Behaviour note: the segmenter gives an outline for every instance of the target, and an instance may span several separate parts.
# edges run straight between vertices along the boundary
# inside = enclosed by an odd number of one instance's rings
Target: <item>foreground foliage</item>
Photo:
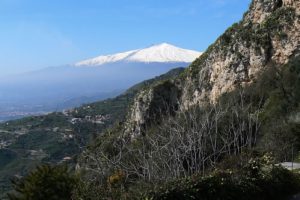
[[[241,169],[217,170],[208,176],[202,177],[197,175],[187,178],[167,183],[160,187],[158,187],[147,195],[147,199],[158,200],[183,200],[181,199],[190,200],[238,200],[253,200],[251,199],[260,200],[281,200],[289,196],[298,192],[300,188],[300,182],[299,175],[293,173],[283,168],[272,165],[266,165],[265,160],[261,159],[251,159],[248,164]]]
[[[55,166],[43,165],[38,167],[28,175],[26,177],[13,181],[14,192],[8,195],[10,200],[66,200],[71,199],[72,193],[78,184],[78,180],[75,175],[72,174],[66,166]]]
[[[113,176],[108,178],[107,185],[98,186],[94,185],[85,185],[85,187],[81,187],[76,192],[75,199],[104,200],[110,199],[119,200],[127,199],[138,200],[254,200],[282,200],[300,191],[300,174],[288,170],[274,164],[274,159],[269,155],[257,157],[249,154],[244,154],[240,156],[232,156],[225,159],[217,168],[210,172],[206,172],[206,175],[196,174],[184,178],[180,178],[170,181],[160,181],[151,183],[142,181],[138,181],[130,185],[124,185],[123,174],[118,171]],[[114,178],[113,182],[110,181]]]

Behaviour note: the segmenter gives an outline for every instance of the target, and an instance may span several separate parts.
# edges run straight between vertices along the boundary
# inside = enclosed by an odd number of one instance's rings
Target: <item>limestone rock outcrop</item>
[[[270,65],[281,65],[286,63],[293,57],[300,54],[300,0],[253,0],[249,10],[241,21],[235,24],[230,28],[202,55],[187,68],[183,75],[170,83],[172,85],[171,89],[162,85],[156,86],[159,90],[153,88],[146,91],[142,91],[136,98],[133,106],[127,120],[125,133],[136,136],[143,133],[143,128],[152,123],[154,118],[159,121],[159,115],[163,115],[167,112],[163,112],[154,114],[158,110],[153,110],[153,105],[158,106],[163,102],[155,102],[155,97],[159,96],[168,97],[167,103],[171,107],[181,110],[185,110],[195,105],[215,104],[221,95],[233,90],[237,87],[249,85]]]

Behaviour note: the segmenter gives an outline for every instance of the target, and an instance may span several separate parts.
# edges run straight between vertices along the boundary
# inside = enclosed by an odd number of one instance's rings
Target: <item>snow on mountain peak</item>
[[[77,63],[74,65],[79,67],[84,66],[98,66],[110,63],[121,62],[141,62],[145,63],[156,62],[184,62],[189,63],[193,61],[202,54],[196,51],[184,49],[177,47],[167,43],[161,43],[163,44],[154,45],[144,49],[140,49],[129,51],[122,53],[112,54],[114,55],[101,56],[83,61]]]

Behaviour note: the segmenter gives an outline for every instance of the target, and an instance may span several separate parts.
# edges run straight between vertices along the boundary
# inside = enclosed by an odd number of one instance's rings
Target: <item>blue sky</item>
[[[230,25],[240,20],[250,4],[250,0],[0,0],[0,74],[4,75],[71,63],[99,55],[113,53],[140,48],[163,42],[167,42],[185,48],[203,51]]]

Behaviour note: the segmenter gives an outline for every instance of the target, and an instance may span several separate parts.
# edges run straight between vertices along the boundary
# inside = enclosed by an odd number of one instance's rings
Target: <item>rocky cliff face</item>
[[[292,5],[291,0],[254,0],[251,5],[250,8],[249,12],[247,12],[245,16],[245,20],[251,21],[254,23],[260,23],[264,21],[269,15],[277,9],[283,6],[288,6]]]
[[[126,133],[133,137],[137,136],[144,132],[148,125],[152,124],[155,121],[159,121],[162,115],[168,114],[172,115],[176,113],[174,111],[178,110],[179,103],[178,100],[181,95],[179,88],[172,81],[168,80],[157,84],[147,89],[140,92],[136,97],[133,105],[129,114],[127,123],[126,124]]]
[[[137,135],[142,133],[143,128],[151,123],[151,119],[156,112],[155,119],[159,121],[159,117],[169,112],[165,109],[160,109],[159,114],[153,107],[163,105],[156,98],[167,99],[168,106],[180,110],[184,110],[189,108],[194,105],[199,105],[214,104],[222,94],[232,91],[237,87],[249,85],[258,78],[261,73],[270,65],[281,65],[288,62],[293,57],[300,54],[300,0],[254,0],[241,22],[235,24],[224,33],[213,45],[188,68],[182,76],[173,81],[170,81],[167,88],[163,83],[146,91],[142,91],[137,97],[128,118],[125,133],[133,135]]]

